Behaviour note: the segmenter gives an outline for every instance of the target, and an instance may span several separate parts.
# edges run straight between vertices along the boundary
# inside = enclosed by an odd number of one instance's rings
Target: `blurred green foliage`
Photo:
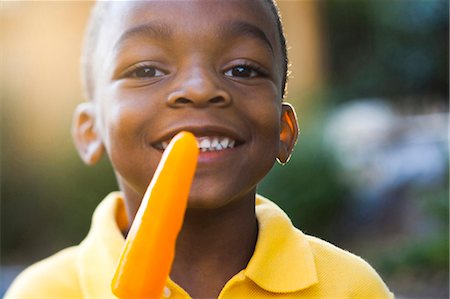
[[[326,54],[329,65],[329,82],[334,93],[333,101],[341,102],[356,98],[373,97],[383,97],[393,101],[406,101],[410,105],[416,104],[422,101],[421,97],[427,96],[427,103],[435,101],[448,103],[448,70],[449,58],[448,54],[449,34],[448,28],[449,18],[449,2],[445,0],[410,0],[400,1],[378,0],[329,0],[319,2],[322,7],[324,28],[326,33]]]
[[[106,159],[95,167],[88,169],[77,156],[70,142],[57,149],[73,154],[44,158],[37,155],[30,156],[24,149],[8,146],[14,143],[14,136],[5,132],[2,136],[2,181],[1,196],[2,200],[1,211],[1,254],[2,262],[24,264],[40,259],[65,247],[77,244],[84,238],[88,231],[93,210],[104,196],[110,192],[117,189],[112,170]]]
[[[430,221],[428,230],[432,231],[424,234],[420,234],[399,244],[396,248],[380,253],[378,257],[378,261],[380,268],[385,273],[391,274],[400,271],[419,272],[448,271],[449,259],[449,191],[445,182],[442,182],[433,188],[413,188],[410,191],[411,200],[415,201]],[[448,183],[448,172],[444,180]]]

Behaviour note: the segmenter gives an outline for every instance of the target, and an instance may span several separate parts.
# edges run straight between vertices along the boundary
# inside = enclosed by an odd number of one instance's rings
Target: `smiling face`
[[[180,130],[190,130],[198,139],[201,149],[198,165],[189,200],[189,208],[218,208],[236,200],[254,196],[256,185],[270,170],[276,158],[286,160],[295,142],[297,131],[295,116],[290,107],[281,104],[283,75],[282,53],[273,15],[263,1],[225,1],[197,0],[193,1],[135,1],[116,2],[109,7],[108,20],[101,26],[94,66],[95,89],[94,100],[79,107],[75,117],[74,136],[81,155],[87,163],[94,163],[105,149],[114,167],[119,184],[127,199],[129,212],[135,211],[156,168],[167,142]]]

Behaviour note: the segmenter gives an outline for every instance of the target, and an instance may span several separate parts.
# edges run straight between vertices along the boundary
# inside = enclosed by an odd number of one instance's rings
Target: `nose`
[[[176,81],[177,82],[173,92],[170,93],[167,99],[167,103],[170,107],[179,108],[189,106],[200,108],[208,107],[212,106],[217,107],[228,107],[231,103],[231,97],[229,93],[222,88],[214,74],[207,70],[197,68],[191,70],[180,76]]]

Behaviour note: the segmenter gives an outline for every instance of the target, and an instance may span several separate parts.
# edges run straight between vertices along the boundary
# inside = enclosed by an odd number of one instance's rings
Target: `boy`
[[[392,296],[375,271],[362,260],[323,241],[304,235],[293,227],[286,215],[273,203],[255,194],[256,186],[277,160],[286,163],[295,144],[298,132],[295,114],[291,106],[282,102],[287,70],[286,47],[276,8],[270,0],[194,0],[183,1],[102,2],[98,4],[92,17],[84,58],[85,73],[88,102],[80,104],[74,114],[73,133],[76,146],[85,164],[95,164],[105,152],[112,163],[121,193],[112,193],[97,207],[89,234],[79,246],[67,249],[29,268],[15,282],[7,295],[8,298],[40,297],[111,298],[110,283],[129,225],[134,217],[147,186],[169,140],[179,131],[186,130],[196,135],[201,151],[183,226],[177,241],[176,254],[164,296],[178,298],[388,298]]]

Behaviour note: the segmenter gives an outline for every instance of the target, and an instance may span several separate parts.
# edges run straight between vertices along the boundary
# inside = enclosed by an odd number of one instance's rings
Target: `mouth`
[[[201,152],[205,152],[220,151],[226,149],[233,149],[236,145],[236,140],[228,137],[222,136],[203,136],[199,137],[196,137],[198,147]],[[161,150],[165,150],[171,140],[167,140],[162,142],[155,144],[155,148]]]
[[[208,152],[216,152],[234,148],[239,146],[244,143],[243,139],[238,136],[238,135],[231,132],[220,130],[208,130],[186,129],[182,129],[193,133],[197,141],[198,147],[201,153]],[[157,142],[153,144],[153,147],[163,152],[166,149],[174,135],[182,130],[177,130],[177,132],[172,133],[161,139]]]

